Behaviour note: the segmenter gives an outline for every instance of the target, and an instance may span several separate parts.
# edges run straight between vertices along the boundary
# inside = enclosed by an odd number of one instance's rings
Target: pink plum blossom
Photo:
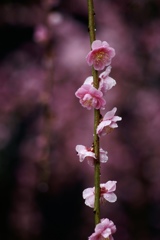
[[[84,161],[85,157],[87,160],[89,165],[94,166],[94,159],[96,159],[96,158],[93,147],[88,148],[82,145],[77,145],[75,149],[76,149],[77,155],[79,156],[79,160],[80,162]],[[102,163],[106,163],[108,160],[107,151],[104,151],[101,147],[100,149],[100,162]]]
[[[122,118],[118,116],[115,116],[115,111],[116,113],[117,109],[115,106],[113,109],[105,114],[103,118],[99,124],[97,128],[97,134],[100,136],[106,135],[108,133],[113,129],[118,127],[117,123],[115,122],[122,120]]]
[[[93,64],[94,69],[99,71],[104,69],[106,65],[107,66],[110,65],[111,61],[111,60],[115,55],[115,50],[109,46],[109,45],[106,41],[94,40],[92,44],[92,49],[88,54],[86,57],[87,62],[89,66],[92,66]]]
[[[92,240],[104,240],[108,238],[110,240],[114,240],[112,236],[112,234],[116,232],[116,227],[112,221],[106,218],[107,219],[101,219],[101,222],[97,224],[95,228],[95,232],[87,239]]]
[[[117,200],[117,196],[113,193],[116,189],[116,183],[118,182],[114,181],[109,181],[103,184],[100,184],[100,201],[103,202],[104,202],[104,200],[111,202],[115,202]],[[95,187],[91,188],[88,188],[84,190],[82,196],[83,194],[83,199],[85,199],[85,204],[90,207],[93,208],[94,208],[95,194]]]
[[[108,66],[105,71],[100,74],[99,77],[99,86],[98,90],[99,90],[104,94],[114,86],[116,85],[116,81],[113,78],[109,77],[109,74],[111,70],[111,66]],[[84,84],[89,84],[93,86],[93,76],[89,76],[89,78],[88,76],[84,82]]]
[[[94,87],[91,85],[87,84],[83,84],[76,92],[75,94],[80,100],[81,105],[89,110],[93,107],[93,108],[98,109],[102,108],[103,110],[106,103],[105,99],[103,97],[103,93],[99,90],[98,90]]]

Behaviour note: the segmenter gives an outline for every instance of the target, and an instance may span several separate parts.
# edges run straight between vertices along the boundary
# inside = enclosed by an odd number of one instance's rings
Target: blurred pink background
[[[0,7],[0,141],[0,240],[75,240],[87,240],[94,230],[94,220],[93,211],[85,205],[82,196],[82,192],[85,188],[93,186],[93,169],[88,166],[87,162],[79,163],[75,148],[78,143],[91,147],[93,139],[93,112],[82,108],[74,93],[82,84],[87,77],[91,75],[91,68],[87,66],[85,58],[90,48],[88,31],[87,0],[67,0],[21,1],[1,0]],[[116,55],[112,61],[112,71],[110,76],[116,80],[117,84],[106,96],[106,112],[114,107],[118,107],[117,114],[122,117],[124,121],[119,122],[119,128],[101,139],[101,146],[108,151],[109,161],[101,166],[101,183],[110,180],[118,180],[116,193],[119,199],[115,204],[107,203],[102,206],[101,216],[113,220],[118,229],[114,236],[114,240],[160,240],[160,107],[160,1],[156,0],[137,1],[133,0],[116,1],[106,0],[95,0],[96,24],[97,39],[108,42],[116,51]]]

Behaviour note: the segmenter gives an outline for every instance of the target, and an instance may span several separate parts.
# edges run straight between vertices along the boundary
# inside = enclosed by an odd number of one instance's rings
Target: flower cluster
[[[93,109],[104,110],[106,105],[105,95],[112,87],[116,85],[116,81],[112,78],[109,75],[111,71],[111,66],[110,66],[112,58],[115,56],[115,50],[109,46],[109,44],[105,41],[95,40],[92,44],[92,49],[86,57],[87,62],[89,66],[93,66],[94,69],[98,71],[105,70],[99,74],[98,79],[99,83],[97,89],[94,86],[93,76],[87,77],[82,86],[76,91],[75,95],[79,100],[81,105],[89,110]],[[117,122],[123,118],[115,115],[117,108],[115,107],[110,111],[109,111],[101,118],[99,123],[96,129],[96,134],[101,137],[109,133],[113,130],[118,127]],[[101,222],[97,224],[95,228],[95,232],[89,237],[89,240],[100,240],[104,239],[113,240],[112,234],[116,232],[116,228],[113,222],[106,218],[101,220]],[[105,183],[100,184],[100,203],[107,201],[112,203],[116,201],[117,197],[114,192],[116,189],[116,181],[108,181]],[[77,145],[76,148],[77,155],[79,156],[79,161],[83,162],[85,158],[90,166],[94,166],[96,161],[96,156],[94,152],[94,147],[88,147],[81,145]],[[86,205],[94,209],[95,199],[95,187],[91,187],[84,190],[82,195]],[[101,148],[99,150],[99,158],[100,163],[107,163],[108,159],[107,151],[106,151]]]

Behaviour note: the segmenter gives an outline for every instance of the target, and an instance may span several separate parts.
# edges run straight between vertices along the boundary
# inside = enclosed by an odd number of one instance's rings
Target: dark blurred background
[[[29,0],[0,0],[0,194],[0,240],[74,240],[85,240],[92,234],[94,227],[93,210],[84,205],[82,197],[82,192],[85,188],[93,186],[93,169],[85,162],[79,163],[75,150],[76,144],[82,144],[90,147],[92,143],[93,129],[93,110],[89,111],[81,107],[74,93],[91,73],[91,68],[87,66],[85,58],[90,48],[87,26],[87,0],[45,0],[39,1]],[[108,151],[109,161],[101,167],[101,182],[112,180],[118,180],[116,193],[119,199],[115,204],[107,203],[102,206],[101,217],[112,219],[117,227],[117,232],[114,236],[114,240],[160,240],[160,234],[160,70],[160,0],[95,0],[96,24],[97,39],[107,41],[116,51],[116,55],[112,62],[112,70],[111,75],[118,83],[106,96],[106,112],[114,107],[118,108],[117,115],[122,117],[123,121],[119,123],[119,128],[101,139],[101,146]]]

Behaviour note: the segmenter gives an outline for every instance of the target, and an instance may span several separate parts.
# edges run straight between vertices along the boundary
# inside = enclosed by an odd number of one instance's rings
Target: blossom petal
[[[116,194],[112,193],[107,193],[103,195],[104,199],[108,201],[109,202],[114,202],[118,199],[117,198]]]
[[[103,120],[107,120],[113,118],[113,115],[114,117],[116,110],[117,112],[117,108],[115,107],[110,111],[109,111],[104,115]]]
[[[94,198],[95,200],[94,188],[88,188],[84,190],[82,194],[82,195],[85,200],[85,204],[90,207],[93,208],[94,206]]]
[[[88,166],[89,165],[92,167],[94,167],[94,162],[95,162],[93,158],[87,157]]]
[[[93,195],[94,193],[94,188],[88,188],[84,190],[82,194],[83,198],[85,199]]]
[[[96,225],[95,230],[95,232],[103,231],[105,228],[105,226],[109,226],[109,219],[108,218],[104,219],[105,218],[101,219],[101,222],[100,223]]]
[[[102,235],[105,239],[109,237],[111,234],[111,230],[108,228],[104,230],[102,234]]]
[[[107,47],[110,45],[105,41],[103,41],[102,44],[102,46]]]
[[[110,128],[114,128],[113,129],[118,127],[118,124],[114,122],[110,124]]]
[[[88,76],[84,82],[84,84],[94,85],[93,84],[93,76],[89,76],[89,78]]]
[[[110,71],[111,73],[111,68],[113,68],[109,65],[104,72],[102,72],[99,76],[100,80],[101,78],[104,79],[109,76]]]
[[[116,185],[117,181],[109,181],[105,183],[105,188],[109,190],[107,191],[112,191],[112,192],[116,190]]]
[[[117,121],[121,121],[122,119],[122,117],[116,116],[114,116],[112,120],[112,121],[116,122]]]
[[[102,42],[99,40],[95,40],[94,42],[93,40],[92,46],[92,50],[96,49],[100,47],[102,47]]]
[[[82,145],[77,145],[75,148],[76,152],[83,151],[87,150],[86,149],[86,147]]]
[[[111,124],[111,121],[109,120],[107,121],[103,121],[98,125],[97,130],[97,134],[100,136],[102,136],[106,134],[106,133],[105,129],[103,132],[103,129]]]

